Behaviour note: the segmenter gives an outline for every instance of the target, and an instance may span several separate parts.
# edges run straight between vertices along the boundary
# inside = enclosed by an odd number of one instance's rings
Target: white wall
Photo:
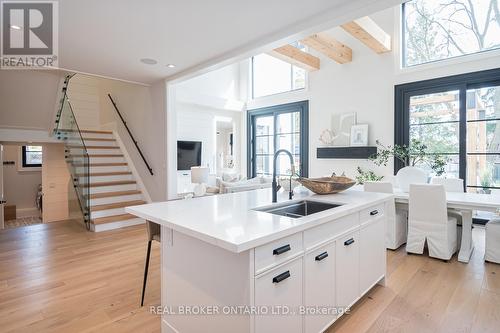
[[[4,192],[7,205],[16,205],[17,215],[18,217],[25,216],[33,216],[37,215],[37,211],[35,201],[38,190],[38,186],[42,183],[42,173],[40,169],[33,171],[28,171],[20,170],[22,166],[20,159],[21,145],[4,145],[4,161],[12,161],[16,163],[13,165],[3,165]]]
[[[321,58],[321,70],[309,73],[308,88],[304,91],[299,91],[262,98],[248,102],[247,108],[251,109],[309,99],[310,147],[309,154],[309,177],[328,175],[334,170],[337,174],[345,171],[347,175],[353,177],[357,174],[356,170],[357,166],[372,170],[381,175],[387,176],[393,174],[393,165],[377,168],[372,162],[363,160],[316,159],[316,148],[321,145],[318,139],[321,132],[330,127],[332,114],[351,112],[357,112],[358,123],[369,123],[369,144],[374,146],[377,139],[386,144],[392,144],[394,140],[394,86],[398,84],[451,75],[494,68],[500,66],[498,53],[493,53],[459,58],[410,69],[400,69],[399,60],[399,8],[391,8],[369,16],[387,32],[393,36],[393,52],[378,55],[338,27],[327,32],[353,49],[353,62],[341,65],[313,50],[309,52]]]

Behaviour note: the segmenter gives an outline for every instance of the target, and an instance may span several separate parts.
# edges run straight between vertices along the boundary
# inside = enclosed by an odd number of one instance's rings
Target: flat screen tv
[[[177,170],[190,170],[194,166],[201,166],[201,160],[202,142],[196,141],[177,141]]]

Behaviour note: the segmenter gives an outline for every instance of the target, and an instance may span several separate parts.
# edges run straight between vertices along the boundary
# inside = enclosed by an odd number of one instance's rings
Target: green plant
[[[482,173],[480,179],[481,186],[484,188],[488,188],[490,187],[492,183],[492,179],[491,170],[487,169],[485,169]]]
[[[438,176],[442,175],[445,171],[445,167],[448,160],[445,156],[438,154],[432,154],[427,152],[428,147],[419,140],[413,139],[409,146],[405,145],[384,146],[378,139],[376,142],[379,148],[377,153],[370,158],[376,165],[381,166],[381,165],[386,166],[392,156],[393,157],[401,161],[406,166],[414,166],[422,164],[427,164],[436,174]]]
[[[364,184],[364,182],[369,181],[379,181],[383,179],[383,176],[379,176],[374,173],[373,171],[369,170],[366,171],[362,169],[362,168],[358,166],[357,169],[358,174],[355,178],[359,185],[360,184]]]

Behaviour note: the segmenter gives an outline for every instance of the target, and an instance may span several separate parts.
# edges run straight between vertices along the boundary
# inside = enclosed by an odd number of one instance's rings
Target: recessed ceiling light
[[[167,64],[166,67],[171,68],[173,68],[177,66],[174,64]]]
[[[11,29],[16,30],[20,30],[23,28],[17,25],[11,25]]]
[[[141,62],[148,65],[153,65],[157,64],[157,60],[150,58],[144,58],[140,59]]]

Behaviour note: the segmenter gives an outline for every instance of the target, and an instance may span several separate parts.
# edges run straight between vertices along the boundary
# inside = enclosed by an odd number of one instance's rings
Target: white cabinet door
[[[322,332],[336,317],[335,308],[335,244],[334,242],[308,253],[305,257],[305,286],[305,321],[305,333],[317,333]]]
[[[362,273],[360,276],[360,293],[363,294],[369,289],[385,275],[386,267],[385,233],[385,215],[378,218],[361,227],[360,234],[360,270]]]
[[[336,275],[336,286],[337,306],[344,308],[350,307],[360,296],[359,289],[359,246],[360,242],[359,235],[359,231],[355,231],[345,236],[341,237],[336,240],[336,263],[335,267]]]
[[[256,278],[255,283],[255,305],[258,307],[265,307],[268,311],[268,315],[260,315],[255,317],[255,333],[274,333],[278,332],[297,333],[302,333],[302,316],[299,314],[282,313],[285,311],[297,311],[302,304],[303,281],[302,276],[303,258],[298,258],[265,274]]]

